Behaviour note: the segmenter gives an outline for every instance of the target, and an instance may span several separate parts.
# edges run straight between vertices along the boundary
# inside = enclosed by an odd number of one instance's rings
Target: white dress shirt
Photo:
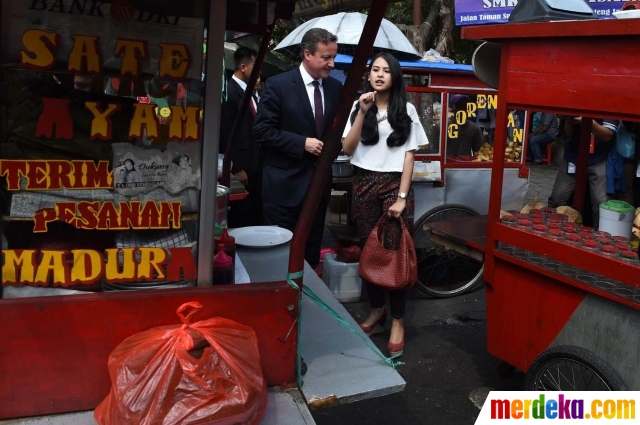
[[[233,74],[232,79],[235,80],[242,89],[242,90],[246,92],[247,84],[243,81],[238,78],[234,75]],[[252,95],[251,99],[254,109],[257,111],[256,95]]]
[[[365,145],[359,142],[351,160],[351,164],[370,171],[383,172],[402,172],[404,168],[405,153],[408,151],[415,151],[421,146],[428,144],[428,139],[417,112],[414,105],[408,102],[406,104],[407,112],[412,121],[410,134],[404,145],[397,147],[389,147],[387,144],[387,138],[392,134],[393,130],[388,120],[386,110],[377,110],[379,139],[377,143],[373,145]],[[351,122],[350,117],[359,101],[355,101],[348,118],[347,124],[343,133],[343,137],[347,136],[351,128]]]
[[[322,96],[323,114],[324,117],[325,105],[325,99],[322,81],[322,79],[316,80],[312,78],[301,64],[300,67],[300,72],[307,91],[307,92],[314,117],[315,117],[315,100],[314,96],[315,90],[315,86],[312,84],[314,80],[319,82],[319,88]]]

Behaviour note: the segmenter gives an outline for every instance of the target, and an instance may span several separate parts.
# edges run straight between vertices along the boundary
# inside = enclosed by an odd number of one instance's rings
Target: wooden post
[[[583,210],[585,198],[586,183],[588,172],[588,163],[592,125],[592,119],[584,117],[583,116],[580,131],[580,135],[578,149],[578,160],[576,165],[575,184],[573,200],[573,207],[582,214],[589,214],[591,213]],[[593,223],[594,228],[598,223]]]
[[[490,190],[485,258],[485,272],[484,276],[485,282],[493,283],[494,261],[494,251],[496,247],[496,226],[499,221],[501,207],[504,176],[504,171],[505,151],[507,135],[508,112],[507,97],[507,82],[506,78],[502,78],[499,83],[498,100],[496,115],[495,135]],[[508,41],[502,44],[502,58],[508,57],[512,50],[511,44]],[[502,60],[500,64],[501,70],[501,75],[506,75],[508,70],[508,61]]]

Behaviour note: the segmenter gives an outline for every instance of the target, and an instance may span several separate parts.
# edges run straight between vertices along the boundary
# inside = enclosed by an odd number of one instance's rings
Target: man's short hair
[[[253,61],[257,55],[257,53],[255,50],[245,47],[239,47],[234,53],[233,58],[234,56],[234,62],[235,70],[239,70],[242,64],[247,65]]]
[[[304,61],[304,51],[307,50],[312,54],[316,53],[319,43],[326,44],[337,42],[337,36],[324,29],[320,28],[314,28],[307,31],[304,35],[302,39],[300,44],[301,52],[301,56]]]

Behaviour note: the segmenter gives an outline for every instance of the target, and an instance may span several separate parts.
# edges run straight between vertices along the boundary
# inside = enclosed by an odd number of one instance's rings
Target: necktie
[[[255,117],[257,115],[257,111],[256,107],[257,103],[258,103],[256,98],[254,94],[251,99],[250,104],[253,116]]]
[[[322,95],[319,88],[319,81],[314,81],[311,83],[315,86],[314,93],[314,101],[315,117],[315,121],[317,136],[320,138],[323,127],[323,110]]]

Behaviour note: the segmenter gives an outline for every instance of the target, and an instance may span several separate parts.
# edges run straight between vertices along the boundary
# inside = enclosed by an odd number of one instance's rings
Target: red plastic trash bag
[[[266,382],[263,376],[256,335],[251,328],[223,318],[214,318],[190,324],[189,319],[203,306],[196,302],[184,303],[176,312],[184,324],[158,327],[133,335],[119,344],[111,354],[108,363],[112,386],[110,393],[95,410],[94,417],[100,425],[203,424],[258,424],[264,414],[267,404]],[[205,347],[198,359],[188,351],[194,349],[194,338],[198,347]]]

